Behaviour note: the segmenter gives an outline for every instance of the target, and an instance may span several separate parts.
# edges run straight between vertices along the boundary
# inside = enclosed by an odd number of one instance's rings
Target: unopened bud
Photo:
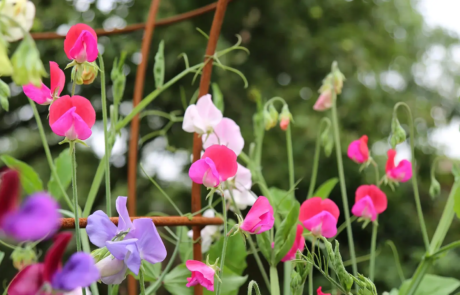
[[[438,181],[435,177],[432,177],[431,180],[431,184],[429,189],[429,193],[432,199],[434,199],[440,194],[441,188],[440,183]]]
[[[298,294],[299,290],[303,287],[303,282],[302,278],[298,272],[294,270],[294,271],[291,272],[291,280],[290,285],[292,294]]]
[[[36,87],[40,87],[42,77],[48,77],[40,57],[39,51],[37,49],[33,40],[30,36],[25,36],[13,55],[11,59],[11,63],[13,67],[13,71],[12,78],[15,83],[21,86],[31,83]]]
[[[331,155],[334,144],[334,143],[330,128],[330,124],[328,124],[320,136],[321,144],[324,149],[324,150],[326,157],[329,157]]]
[[[390,142],[393,149],[397,146],[396,145],[401,143],[405,141],[406,139],[406,133],[405,131],[400,124],[399,121],[396,116],[393,116],[392,122],[391,125],[391,135]]]
[[[85,62],[83,63],[75,63],[75,64],[72,70],[72,81],[76,81],[74,82],[79,85],[85,84],[86,85],[90,84],[96,79],[99,69],[96,63],[97,62]]]
[[[334,265],[335,269],[337,273],[338,278],[342,286],[345,290],[350,291],[352,287],[353,283],[353,278],[346,270],[343,264],[342,258],[340,253],[339,250],[339,244],[337,240],[336,239],[336,244],[334,254],[334,260],[335,258]]]
[[[266,110],[263,111],[264,121],[265,129],[268,130],[272,128],[277,125],[277,120],[274,120],[270,114],[271,113]]]
[[[288,127],[292,119],[292,115],[290,112],[287,104],[286,103],[283,107],[283,108],[280,115],[280,128],[283,130],[287,130]]]
[[[335,89],[336,94],[340,94],[342,91],[343,86],[343,82],[346,80],[345,77],[338,67],[338,64],[335,60],[332,65],[332,69],[331,71],[333,79],[332,84],[333,82],[334,91]]]
[[[21,270],[26,267],[37,262],[38,258],[34,250],[29,246],[24,247],[26,248],[18,247],[13,251],[11,255],[11,259],[13,260],[13,265],[16,269]]]
[[[91,256],[93,257],[95,263],[99,262],[100,261],[106,257],[110,255],[110,253],[106,247],[102,247],[104,248],[99,248],[91,252]]]

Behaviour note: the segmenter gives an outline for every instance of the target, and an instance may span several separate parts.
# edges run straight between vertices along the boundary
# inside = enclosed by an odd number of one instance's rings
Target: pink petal
[[[241,191],[248,190],[250,190],[252,186],[252,175],[250,170],[243,166],[238,163],[238,166],[236,174],[234,178],[236,188]]]
[[[217,172],[214,162],[209,158],[204,158],[199,160],[198,160],[192,164],[189,170],[189,176],[193,182],[206,185],[208,187],[214,187],[220,184],[219,178],[219,174]]]
[[[240,127],[231,119],[227,118],[223,118],[220,123],[215,126],[213,133],[209,134],[209,136],[202,136],[204,150],[205,149],[216,144],[226,146],[232,150],[238,155],[240,154],[244,146],[244,140],[241,134]]]
[[[73,124],[73,114],[75,113],[76,107],[73,107],[68,110],[57,120],[52,124],[50,126],[53,132],[58,135],[61,136],[65,136],[67,131],[72,128]]]
[[[351,143],[350,144],[348,148],[348,153],[347,153],[349,158],[358,163],[362,163],[366,162],[369,158],[369,153],[367,145],[368,137],[365,135],[358,140],[356,140]]]
[[[295,259],[296,257],[297,250],[303,251],[305,247],[305,240],[303,236],[303,229],[302,225],[298,224],[297,227],[296,233],[296,237],[294,243],[292,247],[289,251],[281,261],[283,262]]]
[[[51,90],[50,88],[51,93],[58,97],[59,97],[64,87],[65,81],[65,76],[63,71],[61,70],[56,62],[51,61],[49,62],[50,66],[50,81],[51,79],[50,86]]]
[[[85,140],[91,136],[92,132],[88,126],[83,120],[76,112],[76,107],[72,107],[50,126],[54,133],[60,136],[66,136],[68,139],[73,140],[77,139],[77,138],[81,140]]]
[[[317,290],[317,295],[332,295],[329,293],[323,293],[322,291],[322,287],[320,286]]]
[[[36,87],[31,83],[28,84],[23,86],[23,91],[26,96],[37,103],[41,105],[45,105],[50,104],[53,100],[53,99],[51,95],[50,89],[42,83],[40,87]]]
[[[266,197],[260,196],[256,201],[249,211],[240,227],[243,230],[252,233],[258,234],[263,232],[272,228],[274,223],[274,213],[273,208]]]
[[[355,194],[355,202],[357,202],[368,195],[371,198],[377,214],[381,214],[382,213],[386,210],[388,201],[387,200],[386,194],[377,187],[378,186],[372,185],[361,185],[357,190]]]
[[[227,147],[220,145],[213,145],[205,150],[205,152],[201,158],[210,158],[214,163],[220,177],[220,181],[225,181],[229,178],[235,176],[238,167],[237,164],[237,157],[235,153]]]
[[[337,219],[330,213],[326,211],[322,211],[322,212],[316,215],[309,219],[303,221],[303,225],[309,230],[311,231],[313,235],[320,235],[326,238],[330,238],[335,236],[337,232]]]
[[[39,263],[30,265],[21,270],[13,279],[10,284],[8,288],[8,295],[25,295],[38,294],[44,283],[43,273],[44,267],[43,263]]]
[[[81,117],[75,112],[73,115],[74,119],[74,130],[77,138],[81,140],[85,140],[89,138],[90,137],[92,133],[91,129]],[[67,136],[68,137],[70,138],[71,137]]]
[[[87,30],[83,30],[73,45],[69,52],[69,55],[80,63],[86,62],[84,61],[92,62],[96,59],[98,54],[97,41],[91,33]]]
[[[97,35],[95,31],[89,26],[85,24],[81,23],[80,23],[73,25],[68,32],[64,41],[64,50],[66,54],[69,59],[74,59],[74,58],[70,53],[71,50],[80,36],[83,31],[88,31],[94,38],[97,42]]]
[[[187,278],[188,282],[186,285],[188,287],[194,286],[199,284],[203,286],[210,291],[214,291],[214,280],[215,270],[210,267],[204,263],[200,261],[192,260],[186,260],[186,266],[192,273],[191,278]]]
[[[332,106],[332,96],[330,91],[329,90],[322,93],[321,93],[314,106],[313,109],[317,111],[324,111],[330,109]]]
[[[195,132],[199,134],[203,134],[207,132],[206,127],[205,127],[201,118],[198,112],[196,105],[192,105],[188,106],[184,115],[183,123],[182,127],[184,131],[191,133]]]
[[[360,217],[366,218],[372,220],[370,221],[374,221],[377,217],[377,213],[371,198],[368,196],[366,196],[355,203],[351,210],[354,215]]]
[[[307,200],[302,204],[300,208],[299,219],[302,223],[305,220],[309,219],[325,210],[330,213],[337,219],[338,219],[340,215],[340,211],[338,207],[332,200],[328,199],[323,200],[319,197],[314,197]]]
[[[223,117],[222,113],[213,103],[210,94],[207,94],[198,99],[197,105],[196,103],[197,110],[200,116],[203,120],[206,126],[209,126],[213,128],[221,121]]]
[[[387,173],[392,169],[395,167],[395,163],[396,151],[392,149],[391,149],[387,151],[387,154],[388,158],[386,163],[386,167],[385,169]]]

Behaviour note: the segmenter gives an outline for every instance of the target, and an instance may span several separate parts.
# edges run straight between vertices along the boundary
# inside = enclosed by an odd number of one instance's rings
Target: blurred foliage
[[[436,151],[427,139],[432,128],[446,123],[460,111],[457,99],[460,65],[454,58],[458,55],[460,43],[456,37],[439,29],[428,29],[417,9],[417,0],[310,0],[250,1],[234,0],[229,4],[218,48],[225,48],[236,42],[235,34],[241,35],[243,43],[252,53],[248,56],[243,52],[231,53],[222,61],[244,72],[249,82],[249,89],[244,89],[242,80],[236,75],[214,68],[212,81],[219,85],[225,104],[225,116],[232,118],[239,124],[246,142],[245,152],[253,140],[252,116],[257,107],[250,98],[259,95],[265,100],[278,95],[286,99],[295,120],[293,131],[296,180],[303,178],[295,193],[298,200],[303,201],[307,194],[318,127],[321,117],[330,113],[316,113],[312,109],[321,81],[329,71],[332,60],[337,60],[347,80],[338,102],[343,153],[351,141],[367,133],[373,156],[383,171],[391,124],[392,108],[397,101],[404,101],[412,107],[416,125],[416,155],[419,173],[421,197],[429,234],[433,234],[453,180],[449,172],[449,164],[440,162],[443,174],[436,176],[441,185],[441,195],[433,201],[429,196],[430,166]],[[209,13],[194,19],[168,26],[156,27],[149,57],[139,57],[142,31],[98,38],[108,74],[114,59],[123,51],[127,52],[125,71],[128,75],[120,113],[125,116],[130,109],[137,64],[140,58],[149,58],[144,95],[155,89],[153,70],[154,57],[160,42],[164,39],[165,82],[184,69],[183,60],[177,58],[180,53],[186,52],[192,65],[202,61],[207,41],[195,28],[209,31],[213,14]],[[388,209],[379,219],[378,255],[376,265],[376,286],[380,293],[400,285],[391,250],[384,242],[391,238],[398,248],[406,278],[410,277],[424,252],[410,182],[399,186],[395,192],[384,187],[389,199]],[[74,0],[68,1],[33,0],[38,10],[32,32],[53,31],[65,33],[68,26],[83,21],[96,28],[111,29],[145,21],[150,3],[145,0]],[[188,171],[193,135],[184,133],[177,122],[168,133],[167,138],[153,139],[139,147],[140,158],[148,173],[154,175],[184,212],[190,211],[190,181],[184,172]],[[48,181],[50,173],[30,107],[20,88],[7,79],[11,89],[10,113],[0,110],[0,154],[9,154],[34,167],[44,181]],[[269,186],[288,190],[288,171],[284,132],[275,128],[264,135],[263,172]],[[101,128],[87,141],[91,148],[79,148],[77,155],[80,205],[83,205],[103,150]],[[112,197],[127,194],[127,141],[130,133],[126,128],[112,158],[111,183]],[[154,211],[176,214],[156,188],[139,172],[138,183],[138,216]],[[181,86],[188,102],[198,87],[198,82],[191,86],[192,76],[188,76],[166,91],[147,108],[168,112],[184,109],[181,99]],[[351,203],[356,189],[360,184],[374,182],[371,168],[359,174],[357,164],[344,158],[348,195]],[[56,61],[63,69],[68,62],[63,50],[63,40],[41,40],[37,45],[46,68],[49,60]],[[162,1],[158,15],[160,19],[207,5],[209,1],[200,0],[186,1]],[[437,263],[431,271],[439,275],[460,277],[460,257],[458,251],[452,251]],[[94,84],[77,88],[77,93],[89,98],[97,110],[97,119],[102,121],[99,76]],[[337,175],[335,154],[328,158],[321,152],[317,185]],[[358,257],[369,253],[371,226],[363,230],[357,224],[353,227]],[[150,115],[141,120],[141,136],[164,127],[167,121]],[[254,260],[250,255],[245,273],[258,281],[264,295],[264,287]],[[54,159],[66,147],[57,145],[59,140],[45,124]],[[9,281],[15,273],[7,260],[3,259],[0,282]],[[460,239],[459,223],[455,222],[445,243]],[[104,209],[105,189],[102,185],[93,210]],[[344,260],[349,258],[345,233],[340,235]],[[340,192],[337,185],[329,196],[341,206]],[[403,128],[408,131],[406,114],[401,112],[398,116]],[[38,106],[43,122],[47,120],[47,107]],[[70,71],[66,71],[67,85],[63,93],[70,92]],[[367,274],[368,262],[359,263],[360,272]],[[327,282],[317,274],[314,287]],[[126,293],[124,284],[120,289],[120,294]],[[110,85],[108,95],[112,99]],[[168,243],[171,252],[174,246]]]

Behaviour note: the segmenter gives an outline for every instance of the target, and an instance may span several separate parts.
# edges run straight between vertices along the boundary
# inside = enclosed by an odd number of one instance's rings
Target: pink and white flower
[[[69,59],[74,60],[78,63],[91,62],[95,61],[98,55],[97,39],[97,35],[95,31],[89,26],[83,23],[79,23],[71,27],[66,36],[64,43],[64,50],[66,54]]]
[[[225,191],[224,189],[224,197],[231,202],[232,206],[230,206],[230,210],[235,210],[233,204],[233,200],[235,201],[235,205],[241,210],[247,209],[247,206],[252,206],[257,198],[251,191],[252,183],[252,176],[250,170],[243,166],[238,163],[238,168],[235,176],[227,180],[227,186]]]
[[[348,148],[348,157],[357,163],[361,164],[367,162],[369,159],[368,139],[367,135],[363,135],[359,140],[354,140],[356,141],[351,142]]]
[[[326,90],[321,93],[314,106],[313,107],[314,110],[319,111],[323,111],[327,110],[331,108],[333,103],[332,98],[332,94],[330,90]]]
[[[405,182],[409,180],[412,176],[412,166],[411,162],[407,160],[403,160],[398,163],[398,165],[395,165],[396,150],[391,149],[387,152],[388,158],[385,170],[386,170],[386,174],[389,179],[398,182]]]
[[[274,212],[273,208],[266,197],[260,196],[256,201],[247,214],[245,218],[240,226],[240,229],[249,233],[254,234],[259,234],[272,228],[275,220],[274,216]]]
[[[201,261],[191,260],[186,261],[186,266],[191,272],[191,277],[187,279],[188,283],[186,285],[187,287],[191,287],[196,285],[200,285],[204,287],[209,291],[214,292],[214,280],[215,270],[211,267]]]
[[[41,105],[48,105],[50,104],[59,97],[64,87],[65,81],[65,76],[63,71],[61,70],[56,62],[50,61],[50,88],[48,88],[43,82],[40,87],[36,87],[31,83],[23,86],[23,90],[26,96],[37,103]]]
[[[382,213],[386,210],[387,206],[387,198],[384,192],[380,190],[377,186],[373,185],[362,185],[356,190],[355,203],[352,209],[352,213],[356,216],[364,218],[374,222],[377,217],[377,215]]]
[[[238,155],[240,154],[243,149],[244,145],[244,140],[241,134],[240,127],[231,119],[227,118],[223,118],[214,128],[212,133],[202,136],[203,148],[205,149],[213,145],[218,144],[226,146],[232,150]]]
[[[323,200],[319,197],[314,197],[307,200],[301,205],[300,210],[299,219],[308,230],[315,236],[323,236],[327,238],[330,238],[336,235],[337,231],[337,223],[340,213],[339,209],[335,203],[332,200],[328,199]]]
[[[211,133],[214,129],[221,121],[223,117],[222,112],[212,103],[211,95],[208,94],[198,99],[197,105],[192,104],[187,108],[185,113],[182,127],[184,131],[191,133],[195,132],[201,135],[207,133]]]

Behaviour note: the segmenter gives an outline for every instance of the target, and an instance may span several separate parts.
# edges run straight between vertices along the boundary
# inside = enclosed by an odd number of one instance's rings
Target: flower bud
[[[337,94],[341,94],[343,86],[343,82],[345,81],[345,77],[338,67],[338,64],[335,60],[332,65],[332,69],[331,71],[333,79],[332,78],[333,84],[334,89],[336,93]]]
[[[396,116],[393,116],[392,122],[391,125],[391,132],[390,142],[393,149],[397,146],[396,145],[401,143],[405,141],[406,139],[406,133],[405,131],[400,124],[399,121]]]
[[[26,267],[37,262],[38,258],[35,252],[30,246],[26,246],[25,248],[19,247],[18,247],[13,251],[11,255],[11,259],[13,260],[13,265],[17,270],[21,270]]]
[[[334,267],[336,271],[339,281],[343,288],[349,292],[351,290],[353,283],[353,278],[346,270],[343,264],[342,258],[340,253],[339,250],[339,244],[337,240],[336,239],[336,244],[334,254]]]
[[[278,112],[275,107],[274,107],[272,103],[269,107],[269,113],[272,119],[276,122],[278,122],[278,116],[279,116]]]
[[[432,199],[434,199],[440,194],[441,188],[440,184],[435,177],[432,177],[431,180],[431,184],[429,189],[429,193]]]
[[[94,62],[86,62],[79,64],[80,63],[75,63],[73,68],[72,71],[72,81],[74,81],[79,85],[85,84],[86,85],[90,84],[96,79],[99,69],[96,63]]]
[[[265,110],[263,112],[265,128],[266,130],[270,130],[272,128],[277,124],[277,120],[274,120],[274,119],[271,115],[269,111]]]
[[[115,59],[111,73],[111,79],[113,84],[112,93],[113,91],[114,103],[116,105],[118,105],[122,99],[124,93],[126,81],[126,76],[123,71],[123,67],[125,58],[126,56],[126,52],[123,52],[120,58],[120,61],[117,60],[119,59]]]
[[[291,290],[292,294],[298,294],[301,289],[303,289],[303,282],[302,278],[298,272],[294,270],[291,273],[291,283],[290,281]]]
[[[13,68],[8,56],[8,44],[3,38],[2,34],[0,32],[0,65],[2,65],[0,68],[0,76],[11,76],[13,73]]]
[[[91,256],[93,257],[95,263],[99,262],[100,261],[104,258],[110,255],[110,253],[106,247],[102,247],[104,248],[99,248],[91,252]]]
[[[283,107],[283,108],[280,115],[280,128],[285,131],[288,127],[290,123],[290,120],[292,120],[292,115],[290,112],[287,104],[286,103]]]
[[[11,61],[13,68],[13,73],[12,78],[15,83],[21,86],[31,83],[35,86],[40,88],[42,77],[47,77],[47,74],[43,65],[41,61],[39,53],[32,38],[29,36],[25,36],[23,40],[18,47],[12,57]]]
[[[320,136],[321,144],[324,149],[324,150],[326,157],[329,157],[331,155],[334,144],[333,138],[331,133],[330,130],[330,124],[328,124]]]

